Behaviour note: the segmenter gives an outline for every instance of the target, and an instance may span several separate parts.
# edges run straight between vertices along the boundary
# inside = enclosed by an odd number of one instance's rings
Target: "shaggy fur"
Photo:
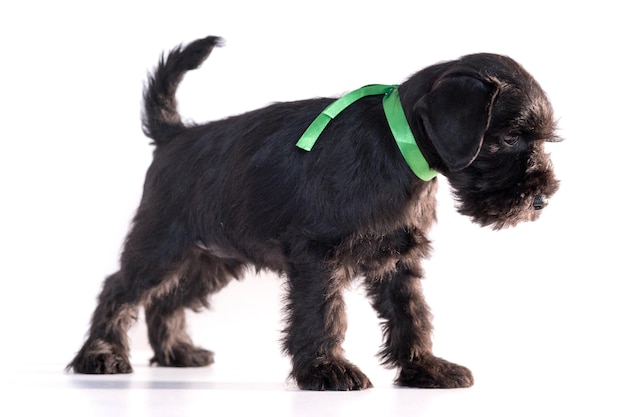
[[[342,291],[355,277],[361,277],[382,324],[384,341],[380,354],[385,365],[398,369],[397,384],[411,387],[448,388],[472,386],[474,378],[468,369],[433,356],[431,345],[431,315],[421,292],[422,265],[431,250],[427,234],[435,219],[436,179],[426,183],[415,177],[402,157],[385,119],[380,97],[365,97],[348,108],[328,126],[310,153],[295,147],[295,143],[310,123],[333,99],[323,98],[275,104],[252,112],[201,125],[184,125],[177,111],[175,92],[185,72],[197,68],[221,39],[211,36],[173,50],[158,65],[145,90],[144,132],[155,141],[154,160],[147,173],[142,199],[121,255],[120,270],[106,278],[85,344],[67,368],[78,373],[131,373],[127,334],[139,307],[144,305],[154,363],[163,366],[205,366],[213,362],[212,352],[194,346],[185,330],[185,308],[197,310],[208,305],[208,296],[242,275],[248,266],[275,271],[285,277],[288,284],[283,350],[293,359],[292,377],[301,389],[317,390],[355,390],[371,387],[369,379],[343,356],[342,343],[347,326]],[[399,94],[415,138],[431,167],[447,177],[458,202],[458,211],[479,224],[497,229],[536,218],[558,186],[542,143],[556,139],[551,105],[537,82],[511,58],[490,54],[478,54],[428,67],[399,85]]]

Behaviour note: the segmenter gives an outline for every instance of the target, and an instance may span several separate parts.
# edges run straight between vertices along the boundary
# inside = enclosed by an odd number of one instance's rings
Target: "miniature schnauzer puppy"
[[[234,279],[241,279],[248,267],[275,271],[287,281],[283,348],[292,360],[292,378],[302,390],[358,390],[373,386],[367,376],[344,357],[342,347],[347,324],[342,292],[355,278],[361,278],[381,322],[384,336],[380,356],[384,365],[398,370],[396,382],[400,386],[431,388],[470,387],[474,380],[469,369],[434,356],[431,341],[431,314],[421,291],[422,261],[432,250],[427,234],[435,219],[436,173],[446,177],[456,198],[458,211],[479,224],[497,229],[536,219],[559,186],[543,143],[558,140],[552,107],[540,85],[517,63],[508,57],[491,54],[476,54],[427,67],[381,95],[364,94],[328,117],[307,150],[295,144],[336,99],[322,98],[273,104],[248,113],[205,124],[182,123],[174,93],[187,70],[197,69],[222,39],[209,36],[177,49],[162,58],[144,90],[143,132],[155,142],[154,159],[147,172],[142,198],[121,254],[120,269],[105,280],[86,341],[68,367],[78,373],[103,374],[131,372],[127,332],[141,307],[145,308],[150,343],[155,353],[150,363],[178,367],[206,366],[213,362],[213,353],[194,345],[186,332],[185,308],[196,311],[208,305],[208,298]],[[385,100],[396,93],[395,110],[388,110]],[[410,138],[401,149],[398,128]]]

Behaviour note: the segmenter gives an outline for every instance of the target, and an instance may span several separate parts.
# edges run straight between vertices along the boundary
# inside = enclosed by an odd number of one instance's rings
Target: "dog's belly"
[[[253,265],[259,269],[266,269],[281,273],[287,269],[287,262],[283,253],[280,249],[280,245],[266,242],[262,245],[254,246],[244,249],[238,249],[233,246],[221,245],[214,243],[206,243],[198,239],[195,243],[196,247],[208,253],[216,258],[224,260],[233,260],[240,263]]]
[[[208,244],[208,245],[201,241],[196,241],[196,246],[201,249],[208,252],[212,255],[218,258],[227,259],[236,259],[241,257],[239,254],[233,251],[230,251],[219,246],[214,244]]]

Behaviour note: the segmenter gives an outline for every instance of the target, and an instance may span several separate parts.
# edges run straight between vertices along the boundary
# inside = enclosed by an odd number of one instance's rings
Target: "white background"
[[[522,63],[539,81],[552,100],[565,142],[547,145],[563,185],[538,222],[499,232],[480,228],[456,213],[444,180],[439,193],[439,222],[432,234],[436,251],[427,265],[425,291],[435,317],[435,349],[438,354],[473,368],[477,387],[462,392],[477,409],[496,400],[511,409],[533,410],[536,415],[552,415],[559,410],[588,410],[599,415],[625,415],[617,396],[625,392],[624,281],[623,159],[625,150],[624,15],[615,2],[487,1],[257,1],[127,1],[91,2],[59,1],[4,2],[0,9],[0,265],[3,280],[0,295],[0,366],[15,373],[50,369],[58,374],[81,344],[104,276],[116,270],[121,245],[140,196],[144,173],[151,160],[151,149],[139,126],[143,81],[163,50],[211,34],[226,37],[227,47],[216,50],[201,69],[187,75],[178,93],[182,116],[199,122],[217,119],[278,101],[340,94],[368,83],[397,83],[429,64],[480,51],[507,54]],[[285,381],[290,362],[280,354],[281,281],[271,274],[261,274],[232,285],[214,298],[213,311],[189,318],[194,341],[216,352],[217,364],[204,377],[237,382]],[[361,366],[377,387],[390,385],[394,372],[380,370],[375,355],[381,340],[375,316],[356,285],[347,295],[351,326],[345,344],[348,357]],[[133,365],[141,371],[149,354],[143,323],[132,329]],[[446,410],[446,399],[432,396],[429,411]]]

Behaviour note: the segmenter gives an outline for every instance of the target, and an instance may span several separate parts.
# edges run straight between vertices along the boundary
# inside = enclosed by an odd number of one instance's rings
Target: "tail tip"
[[[222,47],[226,46],[226,40],[223,38],[218,36],[214,36],[211,38],[214,38],[214,45],[217,47]]]
[[[204,38],[192,43],[199,43],[213,47],[224,47],[226,44],[226,40],[223,38],[219,36],[208,36]]]

